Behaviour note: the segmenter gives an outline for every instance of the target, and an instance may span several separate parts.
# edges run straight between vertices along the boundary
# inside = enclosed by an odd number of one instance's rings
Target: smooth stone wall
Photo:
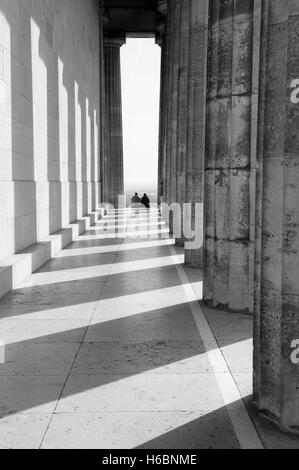
[[[0,197],[0,260],[10,256],[45,238],[50,234],[60,230],[97,207],[99,200],[99,170],[98,159],[100,114],[99,109],[99,97],[100,69],[99,65],[100,43],[100,15],[97,1],[88,0],[83,3],[79,0],[69,1],[36,0],[28,2],[1,0],[0,5]]]

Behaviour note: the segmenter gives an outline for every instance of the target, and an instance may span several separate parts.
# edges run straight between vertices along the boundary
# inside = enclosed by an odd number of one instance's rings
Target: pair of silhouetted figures
[[[146,193],[145,193],[141,199],[138,194],[139,193],[134,193],[136,194],[132,197],[131,202],[133,208],[139,208],[143,205],[145,208],[150,209],[150,200]]]

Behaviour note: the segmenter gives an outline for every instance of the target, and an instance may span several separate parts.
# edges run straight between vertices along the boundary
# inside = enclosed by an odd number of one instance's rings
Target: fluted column
[[[214,305],[238,311],[253,312],[253,267],[255,188],[255,162],[253,150],[257,143],[253,133],[254,123],[254,106],[258,93],[253,87],[253,59],[256,40],[254,32],[255,10],[257,4],[256,0],[222,0],[218,2],[211,2],[208,67],[206,155],[205,164],[205,241],[204,300]]]
[[[160,95],[160,113],[159,136],[159,147],[158,180],[158,198],[165,195],[165,157],[165,139],[166,121],[165,112],[166,108],[165,97],[165,90],[166,86],[165,82],[166,68],[166,48],[164,45],[162,39],[161,48],[161,78],[160,82],[161,86]]]
[[[287,2],[283,0],[273,2],[265,2],[265,30],[264,52],[261,63],[261,68],[264,72],[265,93],[260,105],[258,188],[257,195],[258,204],[257,209],[255,292],[254,365],[254,399],[260,411],[276,423],[284,431],[299,433],[299,366],[298,362],[299,332],[299,136],[298,128],[299,106],[299,6],[298,2]]]
[[[177,201],[177,150],[178,116],[179,71],[180,32],[180,24],[181,0],[168,0],[168,8],[166,32],[167,55],[166,74],[166,134],[165,142],[166,148],[165,154],[166,158],[166,167],[165,171],[166,175],[165,188],[166,201],[169,205]],[[173,220],[171,216],[170,221],[170,231],[173,232]]]
[[[201,234],[197,233],[198,239],[202,239],[203,231],[203,219],[201,211],[195,212],[195,204],[203,204],[204,198],[204,177],[205,143],[206,105],[207,65],[208,31],[209,2],[205,0],[190,0],[190,21],[189,32],[190,36],[189,47],[188,76],[188,95],[187,118],[187,144],[185,170],[185,201],[192,204],[191,220],[190,222],[192,229],[200,230]],[[185,250],[185,263],[190,266],[198,267],[202,267],[203,257],[203,246]]]
[[[105,37],[104,42],[105,74],[105,113],[106,117],[105,121],[106,143],[106,168],[107,176],[104,190],[105,202],[112,203],[116,208],[118,200],[118,196],[123,194],[124,190],[123,153],[122,107],[121,86],[121,75],[120,52],[120,48],[125,42],[125,37]]]
[[[171,104],[170,127],[171,131],[169,152],[170,158],[170,171],[169,186],[170,202],[172,203],[177,202],[177,146],[178,124],[178,106],[179,84],[179,70],[180,48],[180,31],[181,9],[182,7],[181,0],[169,0],[169,6],[168,8],[173,10],[173,14],[172,18],[173,24],[172,34],[173,50],[171,68],[172,77],[171,98]],[[171,232],[173,227],[171,225],[172,220],[170,220],[170,226]]]
[[[103,202],[105,198],[104,195],[104,189],[106,186],[105,182],[106,176],[106,166],[105,137],[105,78],[104,55],[104,32],[103,30],[105,21],[104,8],[104,1],[102,0],[99,2],[100,14],[100,28],[99,32],[100,42],[100,55],[99,59],[100,67],[100,90],[99,94],[100,98],[100,116],[98,117],[99,125],[99,134],[100,138],[99,147],[99,151],[98,180],[100,184],[99,192],[100,196],[100,202]]]
[[[164,166],[165,175],[164,188],[164,198],[168,205],[171,201],[170,195],[171,161],[170,153],[171,131],[171,94],[173,77],[172,70],[173,46],[174,23],[173,18],[173,7],[170,3],[171,0],[168,0],[165,42],[165,53],[166,57],[165,66],[165,124],[164,150],[163,148],[165,165]]]
[[[158,171],[158,202],[161,196],[165,197],[166,169],[166,101],[167,79],[167,56],[168,52],[166,38],[166,26],[167,4],[167,0],[160,0],[158,3],[158,12],[161,16],[162,19],[158,25],[156,37],[156,42],[161,48],[161,61],[160,96],[159,134],[159,148]]]
[[[176,174],[175,195],[176,193],[175,201],[181,205],[181,236],[176,238],[176,244],[180,246],[184,246],[183,219],[183,203],[186,202],[186,181],[185,176],[187,153],[187,136],[188,92],[188,77],[189,55],[190,29],[190,20],[191,6],[192,2],[189,0],[181,0],[180,17],[180,27],[177,33],[179,36],[179,46],[178,57],[179,61],[178,76],[177,112],[177,125],[176,146],[175,150],[176,154],[176,163],[175,170]]]

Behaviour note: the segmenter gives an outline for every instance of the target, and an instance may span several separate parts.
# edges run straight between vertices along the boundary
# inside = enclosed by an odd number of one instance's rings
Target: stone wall
[[[99,171],[98,156],[99,152],[100,104],[99,96],[100,88],[100,16],[98,0],[0,0],[0,260],[18,252],[64,227],[96,208],[99,200]]]

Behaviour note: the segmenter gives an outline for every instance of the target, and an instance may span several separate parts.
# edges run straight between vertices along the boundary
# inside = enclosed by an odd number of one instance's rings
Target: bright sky
[[[124,149],[125,183],[126,191],[136,187],[136,191],[140,191],[144,185],[144,191],[157,187],[158,153],[160,77],[160,47],[156,45],[154,39],[141,39],[127,39],[127,44],[121,47],[122,77],[123,119]]]

